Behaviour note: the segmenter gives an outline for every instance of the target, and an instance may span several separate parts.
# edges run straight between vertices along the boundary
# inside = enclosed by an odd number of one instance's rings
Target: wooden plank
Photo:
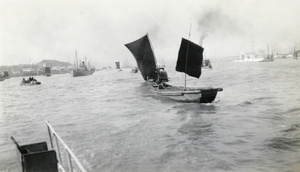
[[[159,92],[157,93],[163,96],[183,96],[183,93],[181,92]]]
[[[195,91],[184,91],[181,93],[186,94],[200,94],[202,92],[199,90]]]

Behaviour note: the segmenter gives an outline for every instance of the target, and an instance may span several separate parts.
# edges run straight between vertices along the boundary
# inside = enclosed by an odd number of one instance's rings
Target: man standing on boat
[[[167,82],[168,81],[168,77],[167,72],[163,69],[165,68],[157,68],[156,72],[157,74],[157,79],[154,81],[158,84],[160,84],[162,82]]]

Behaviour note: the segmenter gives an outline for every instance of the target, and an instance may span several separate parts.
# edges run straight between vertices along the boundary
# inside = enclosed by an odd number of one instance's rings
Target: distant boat
[[[252,53],[246,53],[241,55],[239,58],[234,60],[234,62],[259,62],[264,60],[264,58],[259,56],[254,53],[250,52]]]
[[[120,64],[120,62],[119,61],[115,61],[116,69],[121,69]]]
[[[267,44],[267,54],[268,52],[267,56],[260,62],[269,62],[274,61],[273,54],[270,55],[269,52],[269,47]]]
[[[25,83],[21,82],[20,85],[22,86],[26,86],[39,85],[42,83],[38,81],[31,81],[33,82]]]
[[[74,67],[75,66],[73,70],[72,69],[72,73],[73,77],[84,76],[91,75],[95,72],[95,68],[91,68],[89,62],[85,61],[87,60],[78,63],[77,54],[77,50],[75,53],[76,63],[74,63]]]
[[[266,55],[268,56],[261,61],[259,62],[269,62],[274,61],[273,55]]]
[[[9,75],[8,71],[6,71],[2,72],[4,73],[4,78],[6,79],[10,79],[10,75]]]
[[[38,81],[32,77],[29,77],[29,79],[27,81],[24,77],[20,84],[22,86],[26,86],[39,85],[42,83]]]
[[[77,68],[72,70],[72,73],[73,77],[84,76],[91,75],[95,72],[95,68],[88,68],[84,66],[83,67],[79,67]]]
[[[185,82],[185,86],[174,86],[169,84],[165,81],[159,81],[160,74],[157,72],[158,68],[157,66],[155,57],[147,34],[141,38],[125,45],[130,51],[136,59],[138,67],[145,81],[149,83],[151,87],[151,91],[157,95],[164,97],[170,98],[174,100],[186,102],[210,103],[214,100],[216,96],[218,91],[222,91],[222,88],[214,88],[186,87],[186,79]],[[176,71],[183,72],[188,75],[194,77],[199,78],[201,74],[201,67],[203,59],[203,48],[200,46],[186,39],[182,38],[181,45],[179,50],[176,68]]]
[[[131,73],[138,73],[138,69],[139,71],[138,67],[134,67],[133,69],[132,67]]]
[[[209,59],[205,59],[204,61],[203,59],[202,66],[201,65],[202,69],[207,70],[213,69],[212,64],[211,66],[211,61]]]

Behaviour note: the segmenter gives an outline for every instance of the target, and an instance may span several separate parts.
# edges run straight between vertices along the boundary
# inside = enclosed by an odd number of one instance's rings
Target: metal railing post
[[[54,147],[53,146],[53,142],[50,129],[48,125],[47,127],[50,140],[52,150]]]
[[[59,160],[58,164],[62,171],[65,171],[62,166],[62,161],[61,154],[58,142],[59,140],[60,142],[65,149],[65,150],[67,154],[69,169],[72,172],[73,172],[72,158],[82,172],[86,172],[85,168],[83,166],[79,161],[75,155],[72,151],[60,137],[55,131],[52,127],[48,122],[49,121],[45,121],[47,125],[50,138],[50,141],[53,149],[54,149],[53,144],[53,140],[51,136],[52,133],[55,139],[57,151],[58,156]]]
[[[54,135],[54,136],[56,143],[57,150],[59,159],[59,161],[62,165],[62,160],[59,146],[58,141],[58,140],[55,134]]]
[[[69,167],[69,171],[72,172],[73,172],[73,168],[70,155],[68,151],[67,150],[66,148],[68,162]]]

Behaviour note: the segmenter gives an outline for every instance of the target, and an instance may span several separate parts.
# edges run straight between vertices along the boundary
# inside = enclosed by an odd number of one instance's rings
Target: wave
[[[299,149],[300,145],[300,138],[289,138],[281,137],[277,137],[268,140],[266,146],[273,149],[280,150],[294,151]]]
[[[283,130],[283,132],[287,132],[298,131],[296,130],[300,129],[300,124],[293,124],[291,127],[285,130]]]
[[[300,107],[297,107],[289,109],[286,113],[292,113],[300,111]]]
[[[240,106],[245,106],[253,104],[253,103],[249,101],[245,101],[237,105]]]
[[[257,97],[259,98],[255,98],[254,100],[259,100],[257,101],[264,100],[268,100],[276,98],[274,97]]]

